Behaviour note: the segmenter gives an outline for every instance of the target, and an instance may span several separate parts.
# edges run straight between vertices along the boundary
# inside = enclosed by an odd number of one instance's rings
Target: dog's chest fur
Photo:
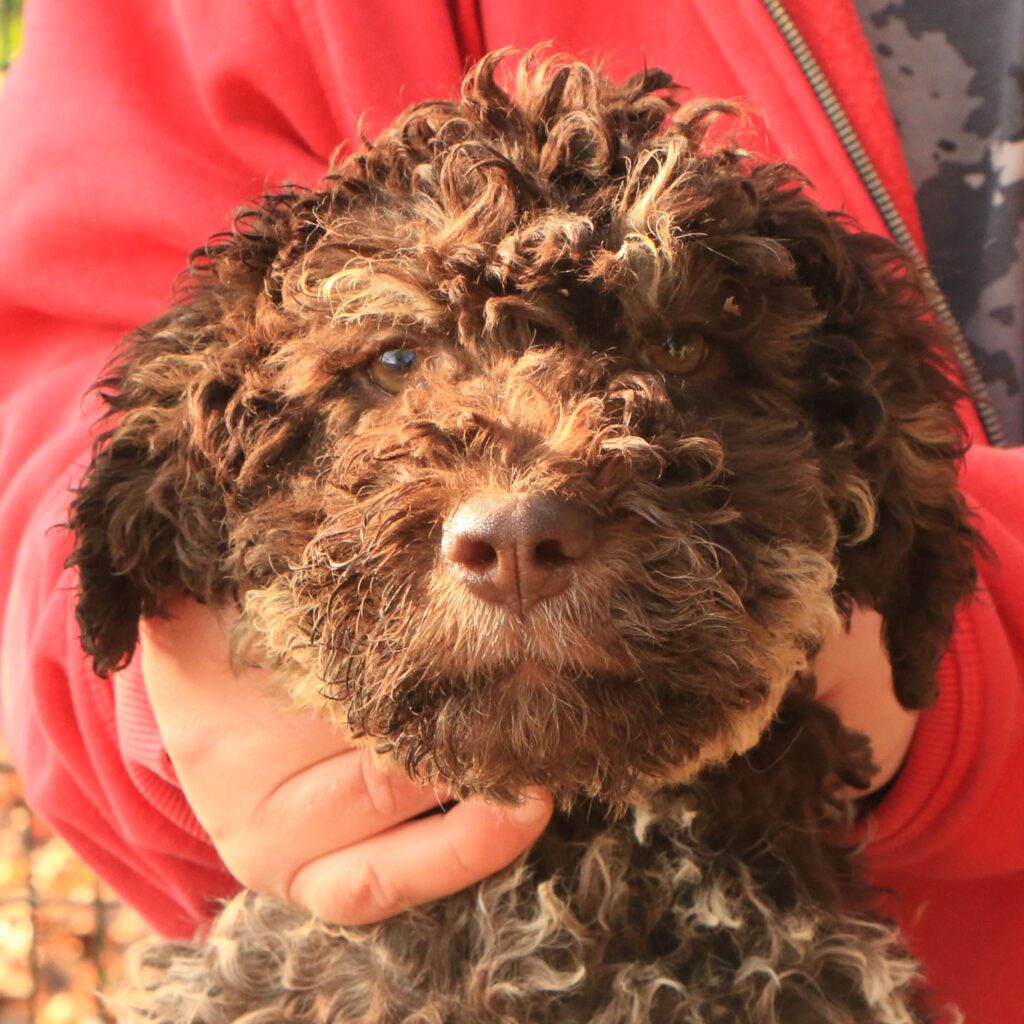
[[[222,916],[206,949],[157,945],[139,953],[135,980],[159,979],[152,987],[124,993],[129,1020],[240,1020],[258,1006],[261,1020],[306,1024],[341,1022],[445,1021],[449,1024],[592,1021],[608,1024],[681,1021],[908,1022],[919,1019],[911,1009],[918,965],[904,953],[894,930],[870,915],[870,896],[859,880],[850,852],[837,841],[848,823],[843,803],[822,801],[808,772],[774,771],[781,753],[800,757],[853,780],[867,768],[864,745],[844,735],[833,715],[796,693],[766,741],[739,765],[713,771],[698,785],[662,790],[647,806],[610,823],[599,806],[585,804],[560,815],[521,864],[455,896],[377,926],[349,929],[313,924],[304,911],[250,894],[236,899]],[[736,806],[744,808],[742,826],[729,819]],[[820,843],[831,832],[834,846]]]

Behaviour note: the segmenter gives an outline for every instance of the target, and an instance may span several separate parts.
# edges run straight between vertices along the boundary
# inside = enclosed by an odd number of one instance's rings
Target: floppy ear
[[[804,368],[804,403],[813,420],[824,475],[841,525],[838,602],[870,604],[882,613],[898,698],[909,708],[927,707],[936,695],[935,672],[951,637],[955,609],[976,587],[975,557],[982,546],[957,487],[957,467],[965,447],[965,434],[954,407],[962,395],[947,339],[931,315],[916,271],[902,250],[882,237],[847,230],[837,217],[824,215],[803,198],[792,196],[775,232],[786,239],[802,281],[811,288],[824,316]]]
[[[253,394],[251,369],[261,357],[262,320],[277,313],[273,266],[295,246],[305,244],[316,220],[306,208],[310,197],[291,192],[267,198],[261,207],[241,213],[232,234],[192,256],[185,296],[169,313],[132,333],[97,387],[107,406],[102,431],[95,442],[92,460],[71,504],[69,524],[76,538],[67,565],[78,567],[80,586],[77,613],[83,645],[99,675],[109,674],[129,661],[137,642],[139,617],[160,614],[162,599],[170,591],[183,589],[204,600],[228,601],[237,587],[238,573],[229,565],[231,509],[253,499],[253,485],[244,487],[254,454],[264,466],[288,445],[288,429],[298,429],[271,394]]]

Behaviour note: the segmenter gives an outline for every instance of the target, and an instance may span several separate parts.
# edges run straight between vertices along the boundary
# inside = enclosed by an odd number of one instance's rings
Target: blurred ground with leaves
[[[10,767],[5,748],[0,740],[0,1024],[97,1024],[110,1020],[98,995],[116,987],[126,947],[151,931],[137,914],[120,904],[115,893],[98,879],[60,838],[24,804],[21,781]]]

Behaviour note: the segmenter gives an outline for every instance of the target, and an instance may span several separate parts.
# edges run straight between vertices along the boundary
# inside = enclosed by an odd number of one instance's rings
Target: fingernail
[[[521,795],[521,802],[514,806],[509,816],[520,826],[532,826],[547,820],[551,813],[551,802],[549,794],[542,787],[532,786],[523,791]]]

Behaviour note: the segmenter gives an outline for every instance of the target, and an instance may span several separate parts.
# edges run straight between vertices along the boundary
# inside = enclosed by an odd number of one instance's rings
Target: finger
[[[519,806],[496,808],[476,799],[454,805],[449,811],[408,822],[366,841],[312,861],[296,872],[286,896],[328,920],[353,925],[380,921],[410,907],[449,895],[508,865],[537,839],[551,817],[551,796],[540,790],[530,789]]]
[[[450,797],[450,793],[414,780],[398,768],[381,770],[369,749],[361,748],[342,752],[305,767],[271,790],[239,827],[218,837],[217,847],[231,873],[249,888],[284,898],[296,868],[334,851],[357,844],[422,813],[442,806]]]

